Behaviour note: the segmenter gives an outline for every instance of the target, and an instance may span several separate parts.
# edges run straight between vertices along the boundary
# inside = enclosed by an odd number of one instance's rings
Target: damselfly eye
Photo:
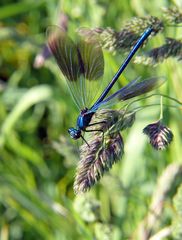
[[[75,139],[75,140],[81,137],[81,130],[73,128],[69,128],[68,131],[69,135],[70,133],[71,138]]]

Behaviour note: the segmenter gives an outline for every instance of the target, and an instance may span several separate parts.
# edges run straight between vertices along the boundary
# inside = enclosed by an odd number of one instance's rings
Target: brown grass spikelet
[[[74,184],[74,189],[75,193],[84,192],[88,190],[103,176],[105,172],[112,168],[112,165],[120,159],[124,153],[124,145],[122,137],[119,132],[127,128],[131,127],[135,120],[135,114],[131,112],[126,112],[123,110],[99,109],[95,114],[93,118],[92,123],[100,123],[93,126],[91,130],[95,130],[99,129],[103,131],[103,135],[100,131],[93,131],[88,142],[89,148],[87,144],[83,144],[80,148],[80,160],[78,164],[76,176]]]
[[[120,51],[128,52],[135,44],[140,36],[148,27],[152,27],[153,31],[152,35],[156,35],[159,32],[163,30],[163,22],[157,18],[152,16],[147,16],[149,17],[138,18],[140,17],[135,17],[128,21],[125,25],[121,30],[122,31],[117,31],[109,27],[105,28],[95,28],[91,29],[87,28],[82,28],[78,30],[79,35],[83,36],[87,38],[91,38],[96,35],[98,39],[103,48],[111,52]]]
[[[125,130],[126,128],[130,128],[133,124],[135,120],[135,113],[133,112],[127,112],[124,110],[117,110],[105,109],[101,109],[99,110],[98,110],[93,118],[92,123],[99,122],[100,122],[99,130],[100,129],[101,129],[105,132],[110,134],[116,132]],[[98,129],[98,125],[95,125],[96,126],[92,128],[94,129]],[[96,134],[98,133],[96,132],[95,132]]]
[[[121,33],[109,27],[105,28],[93,28],[95,29],[82,28],[78,30],[79,35],[83,36],[87,38],[91,38],[96,35],[102,47],[107,50],[111,52],[113,52],[117,50],[118,49],[123,49],[128,48],[127,44],[125,43],[127,39],[127,36],[129,39],[130,35],[129,33],[129,37],[126,31]]]
[[[139,64],[150,65],[154,66],[162,62],[166,59],[170,57],[174,57],[181,61],[182,57],[182,41],[171,38],[166,38],[166,43],[163,45],[157,48],[155,48],[153,49],[144,56],[139,56],[135,57],[135,63]]]
[[[168,8],[164,7],[163,6],[162,10],[164,14],[164,17],[169,23],[176,24],[182,23],[182,12],[180,8],[178,6],[178,8],[175,6],[171,7]]]
[[[91,188],[103,175],[103,174],[111,168],[113,164],[119,160],[122,156],[124,152],[124,145],[123,140],[119,132],[112,135],[107,135],[104,140],[104,144],[102,136],[95,136],[92,140],[92,138],[88,141],[89,147],[85,144],[83,144],[80,148],[80,160],[77,169],[77,171],[74,183],[74,190],[76,194],[83,192],[85,192]]]
[[[136,34],[139,35],[143,33],[147,28],[152,27],[153,29],[153,33],[151,34],[155,35],[161,31],[163,31],[164,27],[163,23],[159,18],[152,16],[148,16],[144,17],[135,17],[128,21],[122,30],[126,30]]]
[[[143,129],[143,133],[147,135],[148,136],[150,140],[150,144],[152,145],[154,149],[158,150],[162,150],[166,149],[173,139],[173,134],[172,132],[167,126],[163,125],[161,121],[157,121],[157,122],[148,125]]]

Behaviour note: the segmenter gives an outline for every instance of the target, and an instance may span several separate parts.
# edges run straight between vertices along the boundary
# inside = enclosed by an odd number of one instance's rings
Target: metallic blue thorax
[[[94,115],[94,112],[88,112],[88,109],[86,108],[83,110],[82,110],[80,115],[78,116],[77,121],[77,128],[81,130],[84,130],[88,127],[93,115]]]

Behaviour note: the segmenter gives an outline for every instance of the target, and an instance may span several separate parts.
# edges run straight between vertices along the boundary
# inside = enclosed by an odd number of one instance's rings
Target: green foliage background
[[[67,129],[74,125],[78,112],[70,96],[66,85],[53,59],[49,59],[41,69],[34,69],[33,64],[36,54],[41,51],[41,47],[46,41],[45,33],[47,26],[57,23],[59,12],[63,11],[69,16],[69,34],[72,35],[75,29],[82,26],[93,27],[111,27],[118,30],[133,16],[140,16],[153,15],[162,19],[161,7],[167,7],[175,5],[182,7],[182,1],[172,1],[156,0],[152,1],[136,0],[129,1],[109,0],[82,0],[70,1],[27,0],[21,1],[1,0],[0,7],[0,148],[0,239],[47,239],[99,239],[150,239],[139,234],[142,225],[151,211],[151,204],[163,193],[163,198],[156,203],[155,210],[162,204],[162,209],[151,229],[151,235],[155,235],[159,231],[167,228],[169,232],[165,239],[180,239],[181,213],[181,205],[174,206],[176,201],[172,201],[182,180],[181,167],[182,159],[181,155],[182,137],[181,110],[164,108],[165,123],[171,128],[174,134],[174,140],[167,151],[158,152],[153,150],[140,130],[148,124],[159,119],[160,107],[146,109],[139,114],[133,127],[128,131],[124,133],[125,154],[122,160],[88,193],[76,197],[72,189],[76,166],[79,160],[78,147],[68,136]],[[167,80],[166,84],[160,88],[160,92],[167,94],[181,100],[182,84],[182,73],[181,62],[174,59],[169,59],[154,68],[130,64],[125,72],[118,82],[116,88],[120,87],[136,77],[165,76]],[[182,33],[181,28],[171,27],[166,27],[165,32],[154,38],[148,42],[145,50],[160,46],[164,41],[164,34],[169,37],[180,38]],[[107,72],[109,77],[115,72],[120,65],[124,57],[122,54],[110,55],[106,52],[110,67]],[[171,165],[179,169],[175,173],[169,170]],[[168,170],[160,185],[161,174]],[[144,231],[149,227],[144,224]],[[162,189],[167,186],[167,190]]]

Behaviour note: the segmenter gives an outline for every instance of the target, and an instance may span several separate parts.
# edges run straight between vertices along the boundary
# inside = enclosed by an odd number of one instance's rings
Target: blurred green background
[[[174,140],[167,151],[154,151],[141,131],[144,126],[159,119],[160,107],[149,108],[137,115],[136,122],[130,130],[123,133],[125,148],[125,154],[121,161],[115,165],[112,170],[101,179],[100,183],[93,187],[90,192],[77,196],[73,193],[73,183],[77,164],[79,160],[79,144],[71,140],[68,135],[67,130],[70,126],[74,126],[78,112],[70,96],[65,82],[53,59],[48,59],[41,68],[34,68],[35,57],[41,50],[46,41],[45,31],[49,25],[58,23],[59,14],[62,10],[68,17],[68,31],[71,36],[77,27],[111,27],[117,30],[121,29],[128,20],[135,16],[142,16],[151,15],[162,18],[161,7],[168,7],[176,5],[182,8],[182,0],[171,1],[157,0],[152,1],[136,0],[129,1],[109,0],[82,0],[70,1],[27,0],[21,1],[1,0],[0,7],[0,152],[0,240],[33,239],[59,240],[76,239],[116,240],[123,239],[150,239],[150,235],[154,235],[163,230],[165,237],[155,239],[181,239],[182,219],[181,211],[175,208],[175,202],[182,211],[180,192],[173,202],[182,179],[181,163],[182,129],[180,109],[164,108],[164,121],[173,130]],[[131,63],[118,82],[116,88],[120,87],[138,76],[145,78],[153,76],[165,76],[167,80],[166,84],[160,88],[160,92],[182,100],[182,73],[181,62],[174,59],[168,59],[154,68]],[[164,32],[149,41],[145,50],[160,46],[164,41],[164,37],[181,38],[182,28],[166,27]],[[106,53],[107,59],[111,67],[108,71],[108,81],[124,59],[124,54],[113,55]],[[159,216],[152,215],[152,211],[157,210]]]

